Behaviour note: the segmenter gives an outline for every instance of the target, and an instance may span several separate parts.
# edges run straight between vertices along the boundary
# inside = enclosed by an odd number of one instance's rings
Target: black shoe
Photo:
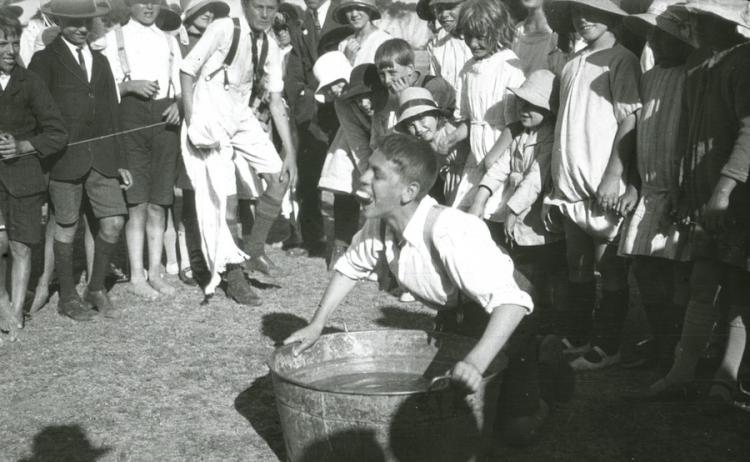
[[[566,360],[563,351],[563,344],[560,338],[554,335],[546,335],[539,345],[539,369],[540,391],[544,399],[549,403],[564,403],[569,402],[572,398],[574,393],[576,380],[574,371]]]
[[[111,302],[106,291],[105,290],[95,291],[90,291],[87,289],[84,293],[83,300],[97,309],[100,314],[107,318],[114,319],[119,318],[120,312]]]
[[[75,295],[64,300],[62,298],[58,303],[58,312],[59,314],[80,322],[90,321],[94,319],[97,313],[82,301],[76,293]]]
[[[226,276],[226,287],[225,289],[226,295],[237,303],[248,306],[260,306],[262,302],[260,298],[252,289],[250,285],[245,278],[243,272],[239,269],[233,269],[228,272]]]
[[[115,284],[129,282],[130,278],[128,274],[121,268],[114,263],[110,262],[108,267],[107,274],[107,278],[112,278]]]
[[[255,272],[259,272],[269,277],[274,278],[282,277],[288,275],[283,270],[274,263],[265,255],[261,255],[252,257],[244,263],[244,268],[247,273]]]

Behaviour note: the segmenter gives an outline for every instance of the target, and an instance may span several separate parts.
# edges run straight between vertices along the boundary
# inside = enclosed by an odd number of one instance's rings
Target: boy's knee
[[[0,254],[6,254],[9,248],[9,240],[8,235],[6,231],[0,231]]]
[[[56,223],[55,228],[55,234],[54,236],[55,240],[66,243],[72,243],[75,237],[75,234],[77,230],[78,222],[76,221],[70,224],[66,224]]]
[[[26,259],[30,257],[31,251],[30,247],[26,244],[21,242],[15,241],[10,241],[10,250],[14,260],[21,259]]]
[[[116,242],[119,240],[119,236],[124,225],[124,217],[120,216],[113,216],[111,217],[107,217],[100,220],[100,229],[99,231],[103,239],[110,242]]]

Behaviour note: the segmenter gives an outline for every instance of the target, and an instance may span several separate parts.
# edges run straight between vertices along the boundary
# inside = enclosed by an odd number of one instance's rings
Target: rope
[[[92,138],[84,139],[69,143],[66,147],[71,147],[94,142],[139,131],[158,127],[166,125],[168,122],[161,122],[112,133]],[[36,150],[24,151],[11,156],[7,156],[0,158],[2,161],[24,157],[38,153],[37,149]]]

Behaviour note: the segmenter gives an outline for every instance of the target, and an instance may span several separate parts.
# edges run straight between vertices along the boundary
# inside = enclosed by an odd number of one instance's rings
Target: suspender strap
[[[165,33],[166,38],[169,50],[169,57],[168,76],[169,80],[167,94],[167,98],[176,98],[176,88],[174,84],[173,77],[173,68],[175,56],[175,52],[173,46],[173,42],[170,36]]]
[[[224,79],[224,89],[228,90],[229,88],[228,69],[235,59],[239,43],[241,31],[239,19],[235,17],[232,18],[233,24],[233,34],[231,43],[221,68],[215,70],[206,76],[206,80],[211,80],[218,72],[223,71]]]
[[[114,28],[120,66],[123,73],[123,81],[127,81],[131,80],[131,72],[125,48],[124,37],[122,29],[120,25],[118,25]]]

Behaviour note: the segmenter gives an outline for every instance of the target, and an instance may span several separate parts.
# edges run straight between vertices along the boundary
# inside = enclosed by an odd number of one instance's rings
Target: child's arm
[[[469,210],[469,213],[483,219],[487,200],[494,194],[505,184],[510,173],[510,149],[506,149],[499,158],[493,163],[483,177],[477,190],[473,203]]]
[[[487,202],[493,193],[487,185],[481,184],[477,189],[473,202],[471,206],[468,211],[469,214],[474,215],[480,218],[484,218],[484,212]]]
[[[468,123],[465,121],[459,121],[456,126],[456,130],[444,137],[436,148],[440,152],[451,152],[457,144],[468,138],[469,130]]]
[[[627,171],[626,169],[634,155],[635,139],[636,116],[634,112],[620,122],[614,141],[608,164],[605,171],[597,191],[597,201],[602,210],[615,212],[618,204],[619,196],[619,183]]]
[[[499,138],[485,157],[483,161],[485,170],[489,171],[490,169],[508,149],[513,139],[513,135],[510,126],[506,126],[501,133]]]

